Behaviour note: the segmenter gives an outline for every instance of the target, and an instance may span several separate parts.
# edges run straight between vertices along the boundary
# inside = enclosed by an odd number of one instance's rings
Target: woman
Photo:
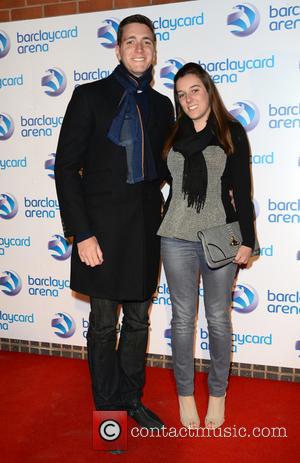
[[[232,331],[230,317],[230,310],[232,287],[238,265],[247,265],[255,241],[251,195],[251,182],[249,162],[249,147],[244,129],[227,111],[210,76],[201,66],[195,63],[188,63],[179,70],[174,79],[176,108],[178,117],[177,122],[166,149],[168,153],[167,162],[172,178],[172,182],[165,215],[158,233],[161,237],[162,257],[172,303],[172,345],[173,363],[179,399],[180,418],[183,425],[187,427],[200,427],[200,422],[194,398],[194,343],[195,319],[199,290],[199,273],[203,279],[205,312],[208,325],[211,364],[208,377],[209,395],[208,408],[205,420],[206,428],[217,428],[224,423],[225,399],[230,364]],[[239,220],[243,242],[233,262],[214,270],[208,267],[204,255],[202,245],[198,238],[197,231]]]

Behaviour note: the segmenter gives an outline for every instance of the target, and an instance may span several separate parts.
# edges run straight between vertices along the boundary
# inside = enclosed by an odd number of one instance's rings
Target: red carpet
[[[128,422],[129,431],[128,444],[128,451],[120,455],[114,455],[92,449],[92,402],[87,361],[9,352],[0,352],[1,377],[0,382],[0,449],[1,461],[7,463],[66,463],[104,463],[108,462],[137,463],[168,462],[175,463],[201,461],[210,463],[221,462],[239,463],[248,462],[273,463],[291,461],[295,463],[300,461],[299,446],[299,384],[293,383],[235,377],[231,377],[227,400],[227,418],[224,425],[232,435],[237,435],[238,428],[245,427],[247,434],[251,434],[254,427],[259,427],[266,436],[273,431],[269,428],[286,428],[286,437],[229,437],[167,438],[161,437],[135,438],[130,435],[130,429],[136,425],[130,418]],[[177,403],[172,371],[155,368],[147,368],[147,383],[144,396],[144,403],[157,412],[169,427],[175,427],[179,430]],[[207,402],[207,374],[196,374],[196,398],[200,415],[203,423]]]

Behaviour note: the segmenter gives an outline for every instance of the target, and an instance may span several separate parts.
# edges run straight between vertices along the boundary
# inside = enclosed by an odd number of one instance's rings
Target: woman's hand
[[[252,248],[242,245],[239,250],[233,262],[239,265],[246,265],[248,262],[252,252]]]
[[[81,261],[87,265],[93,267],[97,265],[101,265],[103,262],[103,256],[102,251],[95,236],[94,236],[82,241],[77,244],[78,248],[78,253]]]

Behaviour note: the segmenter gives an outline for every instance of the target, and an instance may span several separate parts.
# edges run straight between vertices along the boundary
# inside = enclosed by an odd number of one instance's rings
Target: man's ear
[[[121,61],[121,58],[119,45],[116,45],[115,49],[115,53],[117,57],[118,60]]]

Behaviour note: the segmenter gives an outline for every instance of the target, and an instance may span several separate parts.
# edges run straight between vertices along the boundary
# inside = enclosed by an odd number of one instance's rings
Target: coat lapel
[[[124,92],[123,88],[117,81],[113,76],[109,76],[106,80],[105,93],[104,101],[102,98],[101,105],[99,111],[106,116],[104,116],[107,127],[109,128],[118,110],[118,107]],[[103,98],[103,93],[102,96]]]
[[[149,93],[149,113],[147,130],[150,137],[156,126],[157,120],[157,115],[156,104],[155,95],[152,89],[151,90]]]

